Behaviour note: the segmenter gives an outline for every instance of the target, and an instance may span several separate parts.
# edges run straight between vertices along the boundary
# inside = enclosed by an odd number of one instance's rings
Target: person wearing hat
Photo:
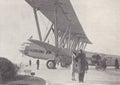
[[[88,69],[88,64],[85,53],[84,54],[83,50],[80,50],[75,60],[77,61],[78,65],[78,73],[79,77],[78,78],[79,82],[84,82],[84,77],[85,73]]]

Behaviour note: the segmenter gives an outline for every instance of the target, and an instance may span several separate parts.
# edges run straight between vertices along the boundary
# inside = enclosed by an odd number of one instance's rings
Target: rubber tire
[[[47,68],[50,69],[55,69],[56,64],[54,60],[48,60],[46,64]],[[53,65],[51,68],[49,65],[51,62]]]

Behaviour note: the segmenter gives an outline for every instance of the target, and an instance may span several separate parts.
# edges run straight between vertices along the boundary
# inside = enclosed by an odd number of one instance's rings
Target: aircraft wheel
[[[46,66],[47,64],[47,68],[50,69],[54,69],[56,65],[56,64],[54,60],[48,60]]]

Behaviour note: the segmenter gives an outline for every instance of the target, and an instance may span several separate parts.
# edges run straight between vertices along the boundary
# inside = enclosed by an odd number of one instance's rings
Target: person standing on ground
[[[102,64],[102,65],[103,70],[106,70],[107,66],[106,62],[107,60],[108,59],[104,58]]]
[[[31,64],[31,60],[29,60],[29,64],[31,67],[32,62]]]
[[[74,51],[72,57],[72,62],[71,67],[72,65],[71,69],[72,67],[72,80],[75,81],[75,74],[77,71],[77,65],[76,67],[77,64],[75,60],[76,56],[76,53]]]
[[[37,66],[37,70],[39,70],[39,60],[38,58],[36,62]]]
[[[117,57],[115,60],[115,68],[116,70],[119,69],[119,63]]]
[[[85,71],[89,70],[88,69],[88,61],[87,63],[85,52],[84,54],[83,50],[80,50],[75,60],[78,62],[78,71],[79,75],[78,79],[79,77],[79,82],[84,82],[84,79]]]

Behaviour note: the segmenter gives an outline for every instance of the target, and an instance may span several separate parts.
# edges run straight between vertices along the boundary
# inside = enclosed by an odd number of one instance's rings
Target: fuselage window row
[[[40,53],[45,54],[43,53],[47,54],[51,54],[51,51],[46,51],[46,52],[42,50],[32,49],[28,49],[28,51]]]

